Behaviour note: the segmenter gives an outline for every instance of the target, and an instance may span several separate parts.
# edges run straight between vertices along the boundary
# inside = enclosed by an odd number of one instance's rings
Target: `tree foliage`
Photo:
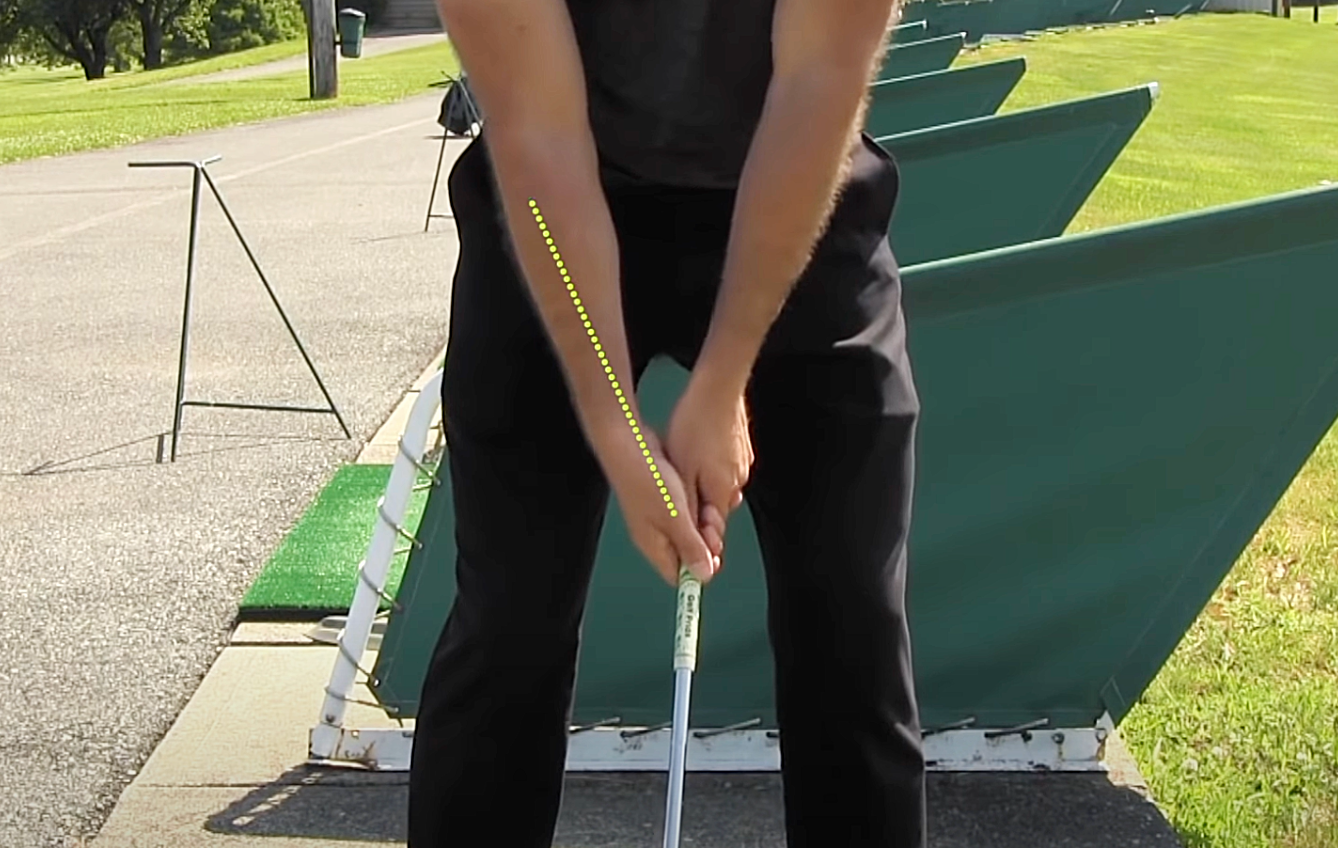
[[[214,0],[198,3],[178,20],[168,48],[174,58],[192,58],[226,53],[299,37],[305,33],[305,19],[300,0]]]
[[[126,10],[125,0],[17,0],[19,7],[18,17],[20,26],[30,31],[58,54],[80,65],[87,80],[104,78],[108,62],[110,34]]]
[[[147,70],[163,66],[163,53],[165,36],[177,21],[190,10],[196,0],[127,0],[130,10],[138,22],[142,37],[142,63]]]
[[[149,70],[170,63],[249,48],[303,36],[306,22],[300,0],[0,0],[0,62],[7,56],[54,65],[78,62],[88,80],[103,78],[109,66],[125,71],[136,60]]]
[[[20,17],[20,8],[18,0],[0,0],[0,62],[11,54],[21,32]]]

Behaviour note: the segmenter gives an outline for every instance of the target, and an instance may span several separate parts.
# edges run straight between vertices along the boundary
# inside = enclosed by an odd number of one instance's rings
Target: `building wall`
[[[388,0],[378,28],[382,30],[421,31],[442,31],[442,27],[436,5],[434,0]]]

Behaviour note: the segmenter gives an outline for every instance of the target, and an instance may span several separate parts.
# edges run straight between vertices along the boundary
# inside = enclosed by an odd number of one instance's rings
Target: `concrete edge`
[[[425,384],[439,371],[439,364],[446,353],[443,347],[405,393],[399,402],[373,436],[363,447],[354,461],[355,464],[374,464],[385,465],[392,464],[397,454],[399,441],[412,408],[417,401]],[[439,432],[441,427],[441,412],[438,408],[431,426],[433,430]]]

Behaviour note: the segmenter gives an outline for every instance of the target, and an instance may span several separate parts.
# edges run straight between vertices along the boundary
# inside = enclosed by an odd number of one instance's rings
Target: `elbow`
[[[544,126],[524,121],[500,124],[490,123],[488,127],[488,145],[495,159],[503,159],[517,166],[520,170],[532,175],[585,173],[591,169],[597,170],[597,158],[592,138],[578,128],[556,130],[550,126]]]
[[[826,66],[810,66],[806,71],[790,73],[780,72],[773,74],[770,86],[769,99],[774,103],[794,104],[796,108],[853,108],[864,100],[869,83],[869,70],[861,64],[847,62]]]

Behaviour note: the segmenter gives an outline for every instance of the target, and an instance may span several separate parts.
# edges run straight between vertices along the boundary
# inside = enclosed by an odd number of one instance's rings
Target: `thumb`
[[[672,521],[668,531],[669,541],[678,557],[680,565],[685,565],[693,576],[704,583],[710,580],[715,570],[715,558],[705,540],[695,525],[687,516],[685,512],[680,511],[679,516]]]

